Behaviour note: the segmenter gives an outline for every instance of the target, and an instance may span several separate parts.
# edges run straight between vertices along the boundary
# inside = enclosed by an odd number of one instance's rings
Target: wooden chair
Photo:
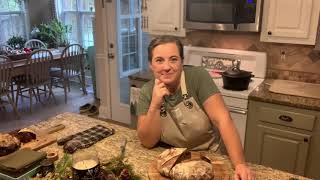
[[[39,87],[43,85],[43,86],[48,87],[49,94],[48,98],[53,97],[55,104],[56,102],[52,89],[51,77],[49,73],[49,69],[51,65],[53,58],[52,53],[48,50],[44,49],[40,49],[32,52],[28,58],[26,62],[26,72],[24,77],[23,75],[21,80],[16,81],[17,86],[16,101],[16,105],[18,102],[18,96],[24,96],[22,92],[27,91],[28,91],[30,102],[30,112],[32,112],[32,96],[35,96],[36,100],[37,100],[42,103],[40,98]],[[35,88],[37,91],[37,93],[35,93]]]
[[[11,72],[13,68],[13,65],[9,58],[5,56],[0,55],[0,98],[4,96],[6,96],[8,100],[8,102],[4,101],[5,100],[0,99],[0,107],[5,107],[5,105],[9,103],[12,107],[17,117],[20,118],[20,116],[17,108],[14,102],[12,97],[10,97],[10,93],[11,93],[10,89],[12,76],[11,77]]]
[[[27,41],[24,45],[25,48],[38,49],[47,49],[46,45],[40,40],[36,39],[31,39]]]
[[[13,49],[15,49],[10,46],[5,44],[1,44],[0,47],[0,51],[4,51],[5,52],[13,50]]]
[[[84,61],[84,55],[82,46],[78,44],[72,44],[68,46],[62,51],[60,63],[60,71],[53,71],[52,70],[51,75],[54,81],[62,82],[62,86],[64,89],[65,99],[65,103],[67,103],[67,87],[69,92],[70,92],[70,82],[69,84],[70,79],[74,77],[78,77],[82,87],[84,94],[87,94],[85,83],[84,70]]]

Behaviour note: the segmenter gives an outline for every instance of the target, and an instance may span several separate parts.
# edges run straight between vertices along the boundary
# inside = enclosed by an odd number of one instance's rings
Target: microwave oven
[[[184,0],[184,28],[189,29],[215,30],[230,31],[247,31],[258,32],[260,27],[261,16],[262,10],[262,0]]]

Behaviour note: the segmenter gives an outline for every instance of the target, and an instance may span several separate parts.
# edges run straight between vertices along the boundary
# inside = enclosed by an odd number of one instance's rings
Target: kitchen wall
[[[315,46],[305,45],[270,43],[260,42],[260,33],[226,32],[197,30],[195,31],[188,32],[186,38],[183,38],[184,44],[188,45],[205,47],[234,49],[243,50],[247,50],[267,52],[268,57],[267,76],[268,78],[283,79],[316,83],[320,83],[320,52],[314,50]]]

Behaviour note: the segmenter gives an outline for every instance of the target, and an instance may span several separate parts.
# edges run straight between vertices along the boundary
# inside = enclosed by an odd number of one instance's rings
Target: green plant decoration
[[[39,30],[40,31],[36,32],[33,38],[36,38],[42,41],[47,44],[48,48],[56,48],[62,46],[67,46],[69,43],[67,39],[67,33],[71,32],[71,26],[67,25],[65,25],[60,21],[56,19],[55,19],[50,22],[46,24],[40,24],[38,28]]]
[[[12,36],[12,37],[8,39],[7,44],[12,47],[16,49],[20,49],[23,48],[26,41],[22,36]]]

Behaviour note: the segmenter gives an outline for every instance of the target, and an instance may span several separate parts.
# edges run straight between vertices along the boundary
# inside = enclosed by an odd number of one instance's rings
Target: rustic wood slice
[[[224,180],[228,180],[231,176],[232,175],[227,172],[228,166],[221,161],[211,161],[211,162],[213,169],[214,179]],[[157,169],[157,160],[155,160],[151,162],[148,169],[148,178],[151,180],[166,180],[171,179],[166,177],[165,177],[160,174]]]

